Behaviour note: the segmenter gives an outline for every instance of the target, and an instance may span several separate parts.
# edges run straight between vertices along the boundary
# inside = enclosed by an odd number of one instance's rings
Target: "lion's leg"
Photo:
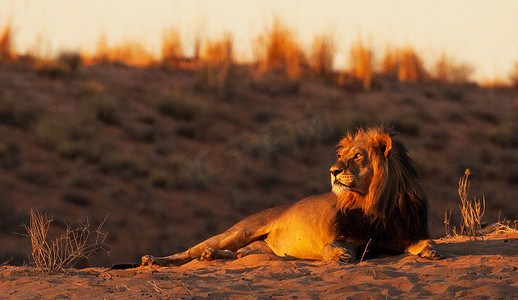
[[[359,246],[365,243],[361,242],[348,242],[341,240],[336,240],[323,246],[323,260],[339,260],[345,262],[350,262],[355,260],[356,256],[356,252]]]
[[[206,249],[228,250],[235,251],[246,244],[251,242],[250,238],[245,230],[231,230],[232,228],[223,233],[212,237],[190,248],[184,252],[164,257],[156,257],[149,255],[142,256],[142,265],[147,266],[151,265],[168,266],[176,266],[184,264],[192,260],[200,258],[201,259]],[[229,255],[223,255],[223,251],[221,254],[215,254],[217,259],[220,256],[231,256]]]
[[[146,255],[142,257],[142,265],[158,265],[162,266],[177,265],[182,265],[194,259],[201,258],[206,249],[210,248],[218,250],[231,250],[229,251],[216,251],[217,259],[221,256],[227,258],[233,258],[231,252],[235,252],[241,248],[246,246],[255,241],[261,239],[269,233],[271,221],[276,220],[281,213],[285,211],[286,207],[278,207],[265,210],[242,220],[226,231],[210,238],[192,247],[184,252],[164,257],[154,257],[150,255]]]
[[[200,260],[230,259],[237,259],[245,256],[251,254],[271,254],[276,255],[264,240],[259,240],[254,242],[253,242],[247,246],[240,249],[236,252],[229,250],[223,250],[211,248],[206,248],[201,255]]]
[[[409,247],[405,250],[411,254],[420,256],[421,257],[432,260],[436,260],[444,258],[444,256],[437,251],[435,242],[429,239],[427,240],[422,240],[416,243],[409,246]]]

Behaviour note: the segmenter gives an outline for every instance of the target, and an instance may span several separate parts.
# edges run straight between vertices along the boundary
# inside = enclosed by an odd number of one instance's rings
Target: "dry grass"
[[[15,53],[12,46],[13,36],[12,28],[10,24],[7,24],[2,30],[0,33],[0,61],[9,61],[15,58]]]
[[[507,221],[498,222],[495,228],[492,229],[490,233],[496,235],[506,233],[514,233],[518,232],[518,220],[514,220],[513,222]]]
[[[326,77],[333,72],[333,68],[334,60],[336,50],[336,46],[333,35],[328,35],[322,34],[315,37],[312,44],[309,63],[313,74],[319,76]]]
[[[392,78],[397,78],[398,70],[398,51],[395,47],[388,45],[387,44],[384,54],[381,65],[381,73]]]
[[[509,77],[510,77],[511,83],[513,87],[518,88],[518,62],[515,62],[514,64],[514,68]]]
[[[74,228],[67,226],[64,232],[63,232],[53,240],[49,240],[49,232],[50,226],[53,220],[37,211],[30,210],[30,225],[25,227],[32,244],[31,261],[38,268],[44,272],[51,272],[60,271],[68,267],[73,266],[76,261],[80,259],[89,259],[91,255],[100,250],[106,249],[105,240],[107,233],[102,232],[102,228],[106,220],[106,217],[93,233],[90,229],[90,223],[79,222],[78,227]]]
[[[457,63],[454,58],[449,56],[443,52],[437,62],[435,66],[434,75],[434,79],[440,82],[447,83],[462,83],[469,82],[474,70],[474,68],[464,63]]]
[[[384,75],[396,78],[400,81],[405,81],[422,82],[428,80],[430,76],[424,66],[422,59],[414,48],[410,46],[399,48],[387,45],[381,65],[381,73]]]
[[[174,29],[171,29],[164,32],[162,36],[161,56],[163,64],[177,68],[180,67],[182,60],[184,57],[184,53],[183,48],[181,42],[180,35],[178,31]]]
[[[206,41],[199,59],[199,70],[198,87],[205,91],[214,92],[219,99],[228,99],[232,94],[234,70],[233,40],[231,35],[227,35],[220,40],[214,41]]]
[[[280,22],[279,19],[275,19],[271,27],[263,34],[258,37],[253,48],[254,48],[256,59],[258,76],[266,73],[283,74],[287,75],[291,79],[297,78],[301,76],[303,70],[302,66],[304,62],[304,55],[301,47],[295,37],[294,32]]]
[[[475,198],[472,200],[468,200],[468,197],[470,185],[468,178],[471,172],[467,169],[464,174],[459,181],[459,187],[458,192],[461,202],[460,208],[461,210],[461,215],[460,234],[472,237],[482,236],[481,229],[481,220],[484,214],[485,210],[485,199],[483,196],[482,200]]]
[[[399,50],[398,59],[398,80],[401,81],[421,81],[419,82],[425,81],[429,78],[428,74],[424,67],[422,58],[418,55],[415,49],[409,46],[408,46]]]
[[[364,43],[362,38],[358,38],[352,45],[350,49],[349,63],[350,71],[351,75],[355,78],[361,81],[364,90],[370,90],[372,81],[373,71],[373,53],[372,48]]]
[[[109,46],[105,35],[102,35],[97,43],[95,52],[93,55],[83,54],[83,58],[86,63],[96,64],[107,63],[121,63],[136,66],[146,66],[154,64],[156,60],[144,47],[142,44],[132,41],[126,41],[118,45]]]

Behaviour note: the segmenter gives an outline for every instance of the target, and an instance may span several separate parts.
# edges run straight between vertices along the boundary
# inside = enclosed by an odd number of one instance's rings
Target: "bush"
[[[30,103],[26,101],[2,100],[0,103],[0,124],[26,129],[31,126],[33,122],[37,120],[39,111],[41,111],[41,107],[36,104]]]
[[[51,151],[57,152],[60,156],[72,159],[82,157],[94,162],[99,160],[103,152],[103,145],[99,133],[99,129],[95,123],[88,122],[83,120],[75,121],[64,119],[57,119],[53,117],[47,117],[39,120],[34,129],[37,140],[41,146]]]
[[[305,58],[301,47],[295,38],[294,33],[277,19],[275,19],[271,27],[262,35],[258,37],[253,47],[255,52],[257,69],[256,74],[259,78],[264,74],[284,74],[292,80],[298,79],[302,75]]]
[[[164,32],[162,36],[162,46],[161,48],[162,62],[164,65],[171,66],[176,68],[180,67],[180,63],[184,56],[183,49],[181,43],[180,35],[178,31],[173,29],[171,29]]]
[[[518,62],[515,62],[514,64],[514,68],[510,75],[511,83],[513,87],[518,88]]]
[[[220,99],[227,99],[231,97],[233,93],[234,83],[234,72],[233,42],[231,36],[225,36],[222,40],[216,41],[207,41],[205,46],[201,54],[199,62],[198,78],[197,87],[203,91],[215,93],[216,96]]]
[[[37,268],[46,273],[59,271],[72,266],[80,259],[89,259],[91,255],[100,250],[106,250],[107,246],[104,242],[107,234],[101,230],[107,218],[103,220],[94,232],[91,231],[89,222],[78,222],[78,226],[74,228],[69,226],[54,240],[49,240],[49,230],[53,220],[37,211],[30,210],[30,225],[24,226],[31,241],[32,246],[31,261]]]
[[[350,50],[349,64],[350,70],[351,75],[355,78],[361,81],[364,90],[371,90],[371,85],[373,73],[373,52],[371,47],[365,46],[361,38],[358,38],[356,42],[354,42]]]
[[[0,33],[0,62],[13,60],[15,56],[12,45],[13,39],[13,34],[12,29],[10,24],[7,24]]]
[[[482,235],[480,231],[482,222],[481,221],[485,211],[485,198],[479,199],[468,200],[468,196],[470,185],[468,179],[470,172],[467,168],[465,173],[459,181],[459,189],[458,191],[461,202],[460,208],[461,210],[461,223],[460,225],[461,235],[465,235],[475,237]]]
[[[336,46],[333,37],[328,35],[320,35],[315,37],[312,44],[310,60],[309,61],[312,71],[315,75],[325,77],[329,76],[333,72],[334,58],[336,50]]]
[[[164,95],[159,98],[156,103],[156,107],[158,111],[165,115],[178,119],[183,120],[192,120],[198,116],[202,111],[201,106],[196,103],[191,99],[185,97],[178,94],[172,93],[173,94]]]
[[[89,117],[100,121],[108,125],[115,125],[120,123],[121,118],[120,113],[122,106],[119,100],[115,98],[103,95],[99,95],[97,96],[89,97],[84,100],[86,109],[87,117]]]

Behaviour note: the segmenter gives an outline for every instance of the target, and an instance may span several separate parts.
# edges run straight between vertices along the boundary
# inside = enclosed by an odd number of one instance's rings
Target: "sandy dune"
[[[264,298],[268,297],[281,298],[291,297],[312,298],[384,299],[391,298],[471,298],[518,299],[518,232],[501,234],[487,236],[482,240],[472,241],[461,237],[438,240],[439,248],[448,258],[440,261],[428,261],[417,257],[406,255],[373,259],[354,264],[301,260],[285,260],[271,255],[252,255],[233,261],[222,260],[210,262],[194,261],[181,267],[161,268],[140,268],[124,270],[110,270],[102,268],[74,269],[62,274],[43,274],[34,268],[6,266],[0,267],[0,299],[103,299],[129,299],[152,298],[170,299],[183,298]]]

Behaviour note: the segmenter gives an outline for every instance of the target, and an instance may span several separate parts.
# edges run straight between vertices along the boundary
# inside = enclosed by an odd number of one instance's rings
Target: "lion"
[[[367,129],[359,129],[354,136],[349,134],[339,142],[336,161],[330,169],[332,191],[326,194],[309,197],[290,205],[270,208],[249,216],[222,233],[212,237],[190,248],[184,252],[164,257],[142,256],[142,266],[155,265],[162,266],[181,265],[193,260],[234,259],[253,253],[273,253],[278,256],[297,259],[336,260],[347,262],[352,262],[367,252],[370,258],[379,255],[397,255],[405,252],[425,258],[435,260],[444,257],[435,249],[435,244],[430,238],[427,219],[427,199],[420,180],[403,144],[394,138],[393,132],[384,126]]]

